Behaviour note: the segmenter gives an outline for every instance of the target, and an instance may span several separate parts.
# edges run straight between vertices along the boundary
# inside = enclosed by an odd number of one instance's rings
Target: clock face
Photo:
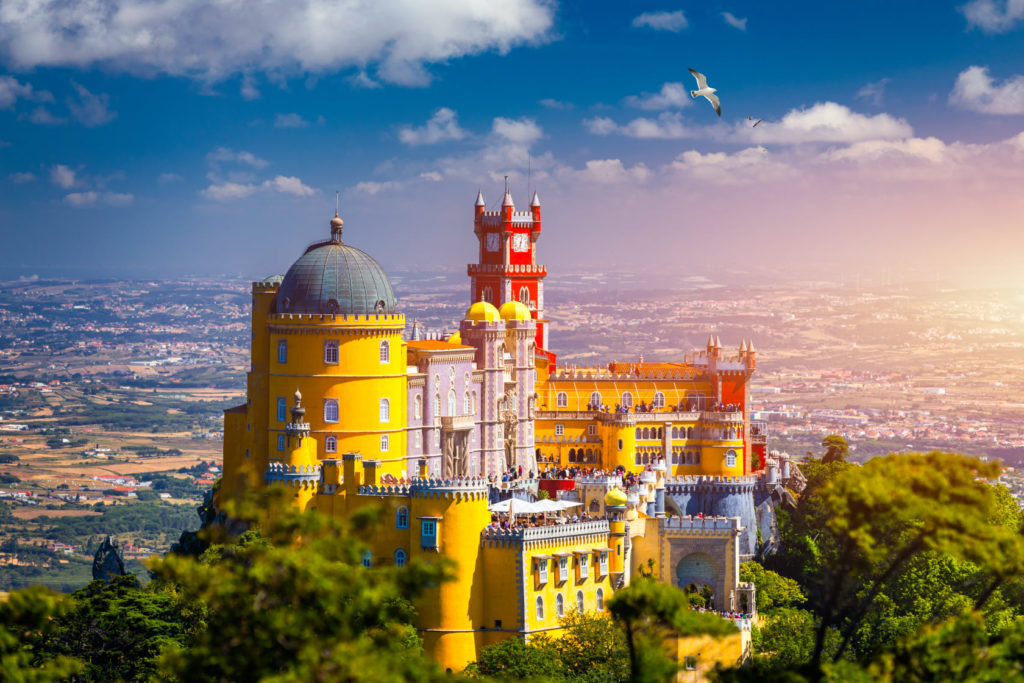
[[[491,252],[495,252],[499,250],[500,244],[500,238],[499,234],[495,233],[488,233],[486,237],[486,247],[487,251]]]
[[[524,233],[518,233],[513,236],[513,250],[517,252],[526,252],[529,248],[529,236]]]

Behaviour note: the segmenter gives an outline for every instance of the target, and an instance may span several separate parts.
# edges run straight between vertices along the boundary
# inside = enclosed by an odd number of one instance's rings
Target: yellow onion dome
[[[490,303],[483,301],[478,301],[470,306],[465,315],[465,320],[475,321],[496,322],[501,319],[498,309]]]

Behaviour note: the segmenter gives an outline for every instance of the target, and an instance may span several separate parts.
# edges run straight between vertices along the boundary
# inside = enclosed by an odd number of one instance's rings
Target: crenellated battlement
[[[277,482],[291,485],[306,484],[319,484],[321,477],[321,465],[290,465],[279,462],[269,462],[265,471],[264,478],[266,483]]]
[[[661,529],[666,532],[689,532],[701,534],[714,531],[725,531],[738,532],[742,530],[741,519],[737,517],[725,517],[721,516],[711,517],[701,517],[688,516],[684,517],[665,518],[660,524]]]
[[[610,529],[609,522],[605,519],[585,522],[560,524],[538,527],[522,527],[510,529],[487,527],[481,533],[482,540],[489,541],[516,541],[520,542],[539,541],[544,541],[591,535],[608,534]]]
[[[380,323],[405,323],[405,315],[398,313],[390,314],[385,313],[377,314],[344,314],[322,313],[272,313],[267,315],[268,323],[292,323],[296,324],[309,323],[357,324]]]

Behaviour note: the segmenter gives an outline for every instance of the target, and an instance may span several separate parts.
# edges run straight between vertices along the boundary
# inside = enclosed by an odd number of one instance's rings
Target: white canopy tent
[[[491,505],[487,508],[492,512],[507,513],[516,515],[557,512],[582,505],[582,503],[573,501],[560,501],[545,499],[532,502],[511,498]]]

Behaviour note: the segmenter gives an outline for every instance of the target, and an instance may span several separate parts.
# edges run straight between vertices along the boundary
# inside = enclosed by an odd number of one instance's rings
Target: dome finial
[[[332,241],[339,243],[342,243],[342,232],[344,223],[339,214],[340,206],[340,193],[336,191],[336,209],[335,216],[330,220],[331,236]]]

